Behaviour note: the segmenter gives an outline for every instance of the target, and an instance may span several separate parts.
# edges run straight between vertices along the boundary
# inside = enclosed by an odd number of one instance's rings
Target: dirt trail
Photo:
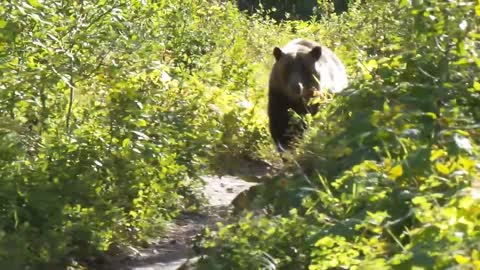
[[[230,203],[238,194],[256,184],[255,182],[248,182],[236,176],[228,175],[222,177],[214,176],[204,176],[205,185],[202,191],[208,200],[208,205],[197,214],[188,213],[177,217],[172,224],[170,224],[164,237],[160,239],[149,248],[137,250],[133,250],[133,255],[119,266],[114,267],[114,269],[127,270],[175,270],[184,265],[187,261],[195,256],[192,247],[192,240],[207,226],[211,227],[218,222],[225,222],[230,214],[231,207]],[[257,164],[253,167],[247,168],[248,173],[242,173],[243,176],[248,177],[264,176],[267,172],[268,168]]]

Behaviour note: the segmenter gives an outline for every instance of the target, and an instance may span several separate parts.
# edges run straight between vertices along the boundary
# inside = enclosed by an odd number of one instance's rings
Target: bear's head
[[[273,53],[279,73],[277,79],[280,79],[279,83],[284,86],[282,88],[286,91],[286,95],[295,100],[302,99],[300,98],[308,99],[312,97],[315,91],[320,90],[319,79],[319,75],[316,67],[316,63],[320,58],[322,54],[322,48],[319,46],[314,46],[313,48],[309,49],[296,50],[292,52],[287,51],[285,52],[281,49],[277,47],[274,48]]]

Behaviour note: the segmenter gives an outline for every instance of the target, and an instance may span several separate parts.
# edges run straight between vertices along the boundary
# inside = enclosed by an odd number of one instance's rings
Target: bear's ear
[[[315,46],[310,52],[310,54],[315,61],[319,60],[322,54],[322,48],[319,46]]]
[[[284,54],[280,48],[276,47],[275,47],[273,51],[273,54],[276,60],[276,61],[280,60],[280,59]]]

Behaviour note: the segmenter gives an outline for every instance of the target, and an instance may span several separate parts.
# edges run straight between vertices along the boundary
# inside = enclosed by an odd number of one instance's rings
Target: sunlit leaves
[[[449,175],[450,174],[450,170],[447,165],[444,164],[440,162],[436,162],[435,165],[436,170],[440,173],[445,175]]]
[[[44,264],[62,264],[67,253],[74,259],[108,249],[112,243],[119,244],[128,239],[143,239],[151,232],[177,214],[179,209],[194,208],[198,201],[190,186],[196,184],[193,172],[200,173],[198,156],[204,156],[220,143],[219,118],[211,118],[212,112],[205,104],[212,102],[209,79],[205,76],[199,80],[200,87],[187,86],[192,74],[180,69],[172,71],[168,68],[175,61],[181,62],[177,54],[166,56],[165,44],[158,40],[168,30],[183,48],[196,45],[197,50],[181,52],[189,58],[196,58],[196,66],[207,67],[208,58],[202,59],[205,45],[213,47],[207,36],[196,33],[213,31],[195,12],[195,6],[171,5],[172,10],[162,9],[164,3],[154,4],[138,0],[134,6],[126,6],[118,2],[65,2],[28,0],[4,2],[0,9],[0,52],[9,52],[1,63],[0,119],[7,118],[16,123],[11,132],[2,133],[8,121],[0,123],[0,165],[3,190],[8,197],[0,195],[8,207],[1,214],[1,228],[12,228],[6,238],[0,239],[0,268],[19,269],[26,267],[43,268]],[[191,40],[177,32],[178,28],[167,27],[171,22],[166,14],[182,12],[186,22],[195,21],[189,31]],[[13,253],[18,254],[18,258],[10,258],[12,265],[3,265],[4,247],[12,241],[19,241]],[[236,124],[251,123],[250,130],[259,130],[265,124],[248,120],[250,114],[238,116],[243,122]],[[245,132],[252,142],[260,134]],[[67,110],[71,125],[65,129]],[[226,106],[237,106],[233,101]],[[155,60],[162,65],[152,65]],[[201,42],[195,43],[197,37]]]
[[[39,0],[28,0],[28,3],[34,7],[36,8],[41,7],[41,4]]]
[[[303,187],[291,187],[290,193],[304,198],[304,206],[316,233],[310,243],[314,248],[305,248],[312,258],[310,269],[344,268],[355,269],[422,268],[454,268],[459,265],[474,269],[478,264],[478,232],[478,209],[472,201],[478,200],[478,132],[479,112],[478,53],[474,49],[478,39],[478,3],[471,1],[400,1],[400,9],[385,1],[387,9],[373,8],[367,4],[340,19],[325,20],[323,24],[310,26],[315,33],[320,33],[325,44],[335,44],[336,49],[345,59],[352,78],[352,87],[321,108],[315,120],[319,122],[300,151],[300,156],[283,176]],[[223,237],[218,238],[218,247],[237,248],[240,241],[257,244],[257,240],[235,235],[235,242]],[[288,207],[274,200],[268,205],[281,215]],[[267,246],[263,249],[274,255],[279,246]],[[239,261],[211,256],[224,264]],[[377,15],[375,22],[370,22],[372,11]],[[288,246],[291,238],[285,237],[283,244]],[[375,241],[367,241],[371,235],[375,235]],[[227,249],[219,249],[225,254],[231,255]],[[270,190],[258,197],[266,198]],[[362,250],[362,256],[357,256],[357,250]],[[305,196],[303,190],[311,191]]]
[[[388,172],[388,176],[393,179],[395,179],[403,175],[403,168],[401,164],[399,164],[391,168]]]
[[[476,81],[475,81],[473,85],[473,89],[476,91],[480,91],[480,82]]]
[[[445,269],[459,264],[478,268],[480,259],[477,249],[479,224],[478,188],[473,185],[478,181],[479,62],[477,51],[479,4],[472,1],[400,1],[399,8],[388,1],[358,4],[347,14],[321,22],[298,22],[274,24],[268,19],[241,16],[230,2],[161,1],[157,3],[134,1],[128,6],[116,1],[77,1],[73,2],[28,0],[24,1],[4,1],[0,8],[0,52],[5,56],[0,63],[0,157],[1,201],[0,256],[9,255],[9,260],[27,264],[83,255],[87,251],[106,250],[112,243],[125,241],[127,237],[147,238],[147,233],[196,201],[188,180],[208,164],[206,157],[216,156],[218,164],[234,163],[223,157],[272,155],[265,114],[265,86],[267,82],[271,46],[299,36],[311,37],[333,48],[345,62],[351,78],[351,88],[322,105],[306,147],[307,155],[286,168],[277,186],[284,194],[269,188],[261,199],[276,196],[264,212],[279,214],[260,218],[253,215],[226,227],[206,243],[213,266],[205,269],[257,269],[265,266],[286,269],[322,269],[326,267],[376,269],[406,266]],[[72,102],[71,129],[65,130],[65,109]],[[4,269],[22,269],[16,265]]]

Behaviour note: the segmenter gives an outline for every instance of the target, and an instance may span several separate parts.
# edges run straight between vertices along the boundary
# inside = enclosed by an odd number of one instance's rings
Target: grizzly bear
[[[315,93],[322,91],[340,92],[347,87],[348,81],[344,65],[336,55],[329,49],[313,41],[302,39],[294,39],[282,48],[275,47],[273,51],[275,62],[272,68],[269,80],[268,105],[269,126],[270,132],[277,149],[280,153],[291,148],[293,140],[301,136],[306,128],[304,120],[299,126],[292,123],[292,116],[288,110],[291,109],[300,116],[302,117],[309,113],[313,115],[317,112],[318,106],[308,105],[309,101]]]

